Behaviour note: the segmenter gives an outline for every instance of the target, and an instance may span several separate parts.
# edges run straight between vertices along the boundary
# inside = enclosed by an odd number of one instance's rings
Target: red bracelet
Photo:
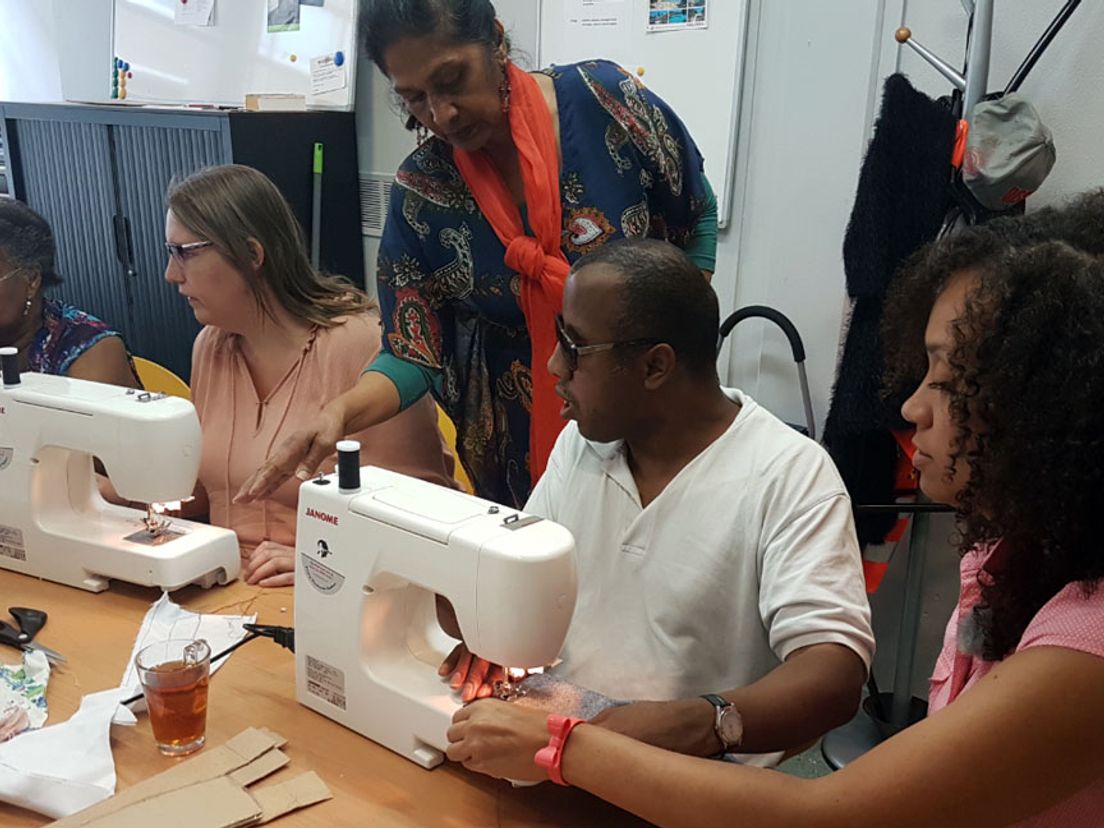
[[[579,718],[569,718],[554,714],[549,714],[547,722],[548,729],[550,736],[549,744],[535,752],[534,763],[546,769],[550,780],[561,785],[567,785],[563,778],[561,771],[561,765],[564,746],[569,735],[576,726],[587,721]]]

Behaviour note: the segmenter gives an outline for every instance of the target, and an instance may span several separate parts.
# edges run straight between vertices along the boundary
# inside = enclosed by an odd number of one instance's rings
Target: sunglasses
[[[557,339],[570,371],[573,372],[577,369],[580,356],[588,354],[612,350],[619,347],[648,346],[659,344],[659,340],[651,339],[636,339],[607,343],[587,345],[577,345],[566,332],[562,315],[556,315],[555,322]]]
[[[184,264],[197,253],[204,249],[214,246],[214,242],[210,241],[200,241],[191,243],[179,244],[165,242],[165,247],[171,258],[180,265]]]

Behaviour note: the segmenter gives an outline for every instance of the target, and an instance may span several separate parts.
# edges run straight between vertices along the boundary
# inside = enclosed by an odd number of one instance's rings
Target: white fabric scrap
[[[213,656],[245,637],[244,624],[256,622],[256,615],[198,614],[182,608],[170,599],[168,593],[163,593],[160,599],[153,604],[144,618],[119,688],[126,691],[121,698],[125,699],[140,694],[141,688],[135,662],[138,653],[148,645],[174,639],[206,639]],[[136,724],[136,719],[130,709],[121,706],[114,720],[114,724],[131,725]],[[216,672],[229,658],[211,664],[211,673]],[[134,704],[134,709],[143,709],[144,700]]]
[[[124,695],[122,690],[114,689],[84,696],[78,711],[68,721],[24,733],[0,746],[0,800],[55,818],[69,816],[114,794],[116,777],[110,742],[110,721]]]

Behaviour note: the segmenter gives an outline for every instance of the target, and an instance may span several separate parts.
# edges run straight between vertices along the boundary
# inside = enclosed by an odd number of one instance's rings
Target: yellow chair
[[[462,465],[456,449],[457,434],[455,426],[451,419],[441,406],[437,404],[438,428],[455,460],[454,477],[464,491],[474,494],[474,488]]]
[[[178,376],[163,366],[141,357],[132,357],[133,363],[139,379],[145,390],[183,398],[189,400],[191,399],[189,386]]]

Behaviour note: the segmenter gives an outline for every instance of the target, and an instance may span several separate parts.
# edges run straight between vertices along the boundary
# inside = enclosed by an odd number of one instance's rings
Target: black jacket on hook
[[[883,360],[879,329],[884,299],[899,267],[909,255],[936,236],[953,202],[949,187],[956,120],[947,106],[915,90],[904,75],[894,74],[885,81],[881,109],[859,178],[856,196],[843,245],[847,291],[853,303],[823,440],[839,469],[855,505],[892,502],[897,447],[889,430],[904,426],[897,409],[900,401],[885,402],[881,396]],[[859,543],[880,543],[897,520],[894,515],[858,519]]]

